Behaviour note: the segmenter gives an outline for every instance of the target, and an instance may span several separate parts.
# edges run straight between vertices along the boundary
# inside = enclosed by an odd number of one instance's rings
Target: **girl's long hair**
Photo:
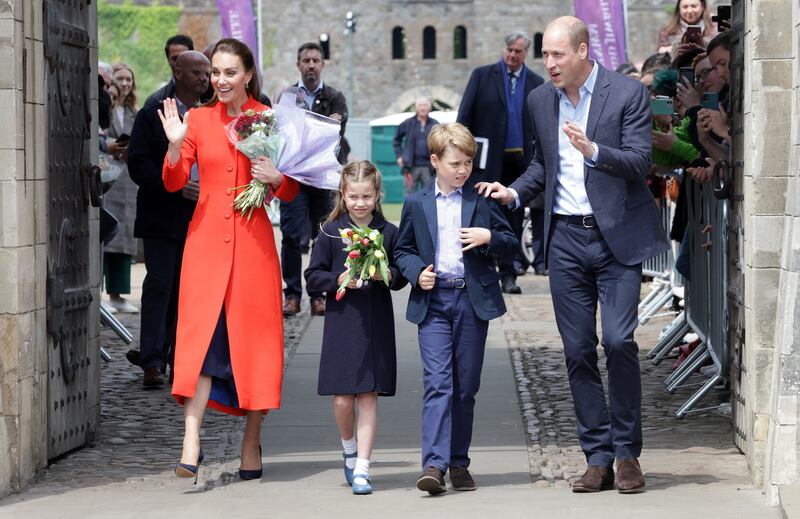
[[[665,26],[666,34],[673,35],[681,30],[680,4],[682,0],[676,0],[674,12],[672,16]],[[711,18],[711,14],[708,8],[706,0],[699,0],[703,8],[703,13],[702,18],[704,22],[704,29],[703,36],[707,36],[713,30],[714,26]]]
[[[334,207],[332,211],[325,222],[326,224],[335,221],[348,212],[344,197],[344,191],[349,183],[364,182],[371,182],[379,197],[376,202],[375,213],[382,215],[381,201],[383,197],[382,188],[382,180],[380,172],[374,164],[369,161],[364,160],[349,163],[343,168],[338,191],[336,193]]]
[[[130,66],[123,62],[118,62],[113,66],[112,73],[112,79],[114,74],[120,70],[127,70],[131,75],[132,82],[131,83],[131,90],[125,98],[121,105],[130,109],[135,112],[137,111],[136,105],[137,101],[135,75]],[[118,99],[114,106],[120,106]]]
[[[246,71],[252,73],[251,81],[246,85],[246,92],[249,96],[258,101],[260,97],[260,84],[257,70],[256,70],[254,57],[252,52],[247,45],[239,40],[232,38],[226,38],[218,41],[214,47],[211,56],[221,52],[235,55],[240,58]],[[209,101],[201,106],[215,106],[219,100],[215,90],[213,95]]]

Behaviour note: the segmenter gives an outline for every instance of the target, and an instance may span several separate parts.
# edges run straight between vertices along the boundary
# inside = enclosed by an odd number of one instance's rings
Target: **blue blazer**
[[[599,228],[614,257],[624,265],[636,265],[669,249],[669,243],[653,198],[645,179],[651,164],[652,136],[651,115],[648,92],[640,82],[598,66],[599,68],[590,108],[586,132],[588,138],[598,145],[599,153],[594,167],[584,165],[584,181],[589,201]],[[544,190],[545,196],[545,261],[547,257],[557,174],[560,170],[558,136],[559,96],[550,81],[531,92],[526,101],[534,136],[534,156],[528,168],[510,187],[518,192],[522,208]]]
[[[500,279],[496,269],[496,258],[513,258],[517,254],[519,243],[498,204],[477,194],[472,183],[468,183],[462,189],[461,227],[481,227],[491,230],[491,239],[489,245],[472,249],[464,253],[464,266],[467,291],[477,316],[485,321],[501,316],[506,310],[499,284]],[[395,260],[401,273],[411,284],[412,288],[407,307],[406,318],[417,325],[423,322],[427,313],[430,291],[422,290],[417,284],[419,275],[428,265],[435,264],[435,258],[438,228],[434,183],[407,197],[403,207],[397,242],[394,251]]]

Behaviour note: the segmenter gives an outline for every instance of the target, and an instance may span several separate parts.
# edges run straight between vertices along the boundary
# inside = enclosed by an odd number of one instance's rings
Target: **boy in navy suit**
[[[454,490],[473,490],[477,487],[468,470],[475,398],[479,387],[489,320],[506,313],[496,268],[496,259],[514,257],[520,245],[497,203],[478,195],[468,180],[471,174],[476,147],[474,138],[467,128],[457,122],[438,126],[431,130],[428,139],[431,162],[436,171],[436,180],[426,188],[407,197],[403,208],[395,254],[399,269],[412,285],[406,319],[419,325],[418,337],[424,373],[424,395],[422,425],[422,474],[417,481],[417,488],[432,494],[446,492],[444,474],[449,470]]]

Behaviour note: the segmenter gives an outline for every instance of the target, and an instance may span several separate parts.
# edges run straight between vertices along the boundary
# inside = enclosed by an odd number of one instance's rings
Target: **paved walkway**
[[[215,517],[341,517],[359,514],[365,517],[405,517],[422,514],[441,517],[675,517],[778,518],[778,510],[764,506],[761,494],[748,483],[745,459],[733,447],[727,418],[709,413],[678,422],[670,416],[680,399],[663,395],[661,382],[668,369],[666,362],[655,371],[645,369],[645,452],[641,459],[648,479],[648,492],[628,497],[612,492],[590,495],[571,494],[568,481],[582,468],[582,457],[574,443],[574,425],[557,334],[554,327],[546,280],[528,275],[520,280],[525,294],[509,298],[510,314],[491,324],[471,456],[479,491],[430,497],[413,488],[419,469],[419,429],[422,383],[415,328],[403,319],[407,291],[395,296],[398,345],[398,396],[380,400],[378,442],[371,471],[375,489],[373,496],[353,496],[343,482],[339,441],[328,398],[315,395],[323,319],[303,315],[287,320],[288,363],[282,410],[269,414],[263,431],[264,475],[260,481],[242,482],[235,476],[241,421],[209,412],[202,436],[208,459],[201,469],[199,486],[173,478],[170,471],[180,452],[180,411],[171,403],[166,391],[141,391],[141,374],[128,368],[120,358],[125,349],[103,331],[116,361],[103,366],[104,424],[96,445],[76,452],[50,466],[27,492],[0,501],[0,517],[150,518]],[[656,322],[641,329],[642,348],[650,347],[661,326]],[[123,317],[135,329],[136,318]]]

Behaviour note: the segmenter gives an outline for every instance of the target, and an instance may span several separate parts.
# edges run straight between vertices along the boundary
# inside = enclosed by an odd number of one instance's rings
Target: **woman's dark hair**
[[[239,40],[232,38],[226,38],[218,41],[214,47],[212,53],[212,57],[218,53],[228,53],[239,57],[246,71],[252,73],[252,77],[246,86],[246,91],[249,97],[259,100],[261,94],[258,73],[255,66],[255,60],[252,52],[247,45]],[[219,101],[215,91],[210,100],[202,106],[214,106]]]
[[[643,63],[641,71],[642,76],[646,75],[650,72],[661,69],[670,67],[671,63],[671,57],[669,53],[659,53],[649,56]]]
[[[682,53],[678,54],[672,62],[672,68],[678,69],[684,67],[691,67],[694,60],[697,56],[706,52],[703,48],[696,47],[689,49]]]
[[[98,124],[101,129],[109,128],[110,124],[110,117],[111,101],[109,96],[105,89],[105,82],[102,76],[98,74]]]
[[[720,47],[728,51],[730,51],[732,44],[730,31],[725,31],[715,36],[709,43],[705,52],[710,55],[712,51],[719,47]]]
[[[664,27],[666,28],[666,34],[673,35],[681,31],[680,3],[684,0],[676,0],[676,2],[673,15]],[[704,22],[704,32],[703,36],[708,36],[714,29],[714,24],[711,18],[711,14],[708,8],[706,0],[699,0],[703,8],[703,13],[702,18]]]

